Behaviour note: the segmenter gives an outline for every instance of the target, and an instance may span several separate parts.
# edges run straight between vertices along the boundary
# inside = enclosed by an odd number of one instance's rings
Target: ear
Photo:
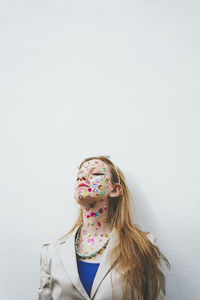
[[[121,184],[117,183],[115,183],[113,187],[113,188],[109,194],[110,197],[113,198],[111,197],[116,197],[120,195],[122,192],[122,188]]]

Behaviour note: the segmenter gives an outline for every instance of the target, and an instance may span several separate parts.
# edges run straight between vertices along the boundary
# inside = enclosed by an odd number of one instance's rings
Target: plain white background
[[[111,159],[121,168],[125,175],[136,204],[135,222],[143,229],[153,232],[163,253],[169,260],[173,269],[167,273],[167,300],[198,300],[200,292],[200,283],[199,192],[200,178],[199,174],[200,76],[200,41],[199,37],[200,23],[200,2],[182,0],[94,1],[41,0],[0,0],[0,170],[1,224],[0,231],[1,245],[0,250],[1,258],[0,279],[1,285],[0,300],[36,300],[39,281],[39,255],[41,243],[54,240],[65,234],[73,225],[78,208],[73,198],[74,186],[78,166],[85,157],[104,154],[111,155]]]

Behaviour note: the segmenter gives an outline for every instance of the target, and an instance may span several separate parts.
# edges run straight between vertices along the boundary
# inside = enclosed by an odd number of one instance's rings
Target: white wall
[[[37,298],[37,290],[39,282],[39,256],[40,246],[43,241],[51,241],[63,235],[73,224],[77,209],[73,197],[73,189],[78,165],[87,156],[93,155],[110,154],[112,159],[123,170],[135,199],[137,210],[135,222],[139,224],[142,229],[152,231],[157,237],[160,248],[170,261],[172,269],[167,275],[167,300],[199,300],[200,261],[199,214],[199,153],[200,93],[199,89],[200,79],[199,1],[173,0],[103,1],[31,0],[1,0],[0,5],[0,155],[0,192],[1,202],[0,215],[1,261],[0,276],[1,287],[0,300],[33,300]]]

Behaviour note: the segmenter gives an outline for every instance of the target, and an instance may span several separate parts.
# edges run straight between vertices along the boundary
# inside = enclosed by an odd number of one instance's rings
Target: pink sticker
[[[88,239],[88,243],[94,243],[94,239],[93,238],[89,238],[91,239]]]

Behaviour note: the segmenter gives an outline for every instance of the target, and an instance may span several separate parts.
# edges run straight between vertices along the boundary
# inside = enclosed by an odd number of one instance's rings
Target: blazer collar
[[[77,263],[75,247],[75,236],[78,229],[77,227],[67,238],[57,243],[57,248],[61,259],[67,272],[69,277],[70,277],[73,284],[79,292],[84,298],[88,300],[93,298],[100,284],[111,268],[110,263],[110,258],[109,254],[116,244],[118,239],[117,233],[115,229],[112,230],[109,241],[102,255],[102,259],[98,269],[92,285],[91,293],[90,297],[89,297],[82,284],[79,277]]]

